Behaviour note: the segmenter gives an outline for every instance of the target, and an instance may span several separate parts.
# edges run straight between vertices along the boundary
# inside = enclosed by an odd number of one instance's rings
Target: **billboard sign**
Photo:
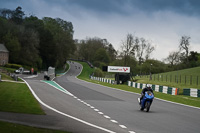
[[[112,72],[123,73],[130,73],[130,67],[116,66],[108,66],[108,70],[107,68],[108,72]]]

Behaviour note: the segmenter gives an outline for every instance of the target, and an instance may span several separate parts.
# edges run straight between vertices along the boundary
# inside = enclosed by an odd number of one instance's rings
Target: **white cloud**
[[[154,52],[152,57],[160,60],[167,57],[171,51],[174,51],[178,49],[179,42],[182,35],[187,35],[191,37],[191,50],[200,51],[200,40],[199,36],[200,28],[200,18],[198,17],[181,14],[166,10],[162,11],[162,10],[150,12],[145,12],[138,9],[134,9],[127,4],[123,5],[120,9],[125,8],[124,10],[127,14],[111,12],[107,13],[109,14],[89,10],[76,4],[70,5],[70,3],[65,2],[64,5],[57,3],[51,3],[47,1],[43,0],[31,0],[27,1],[21,1],[15,6],[21,6],[25,13],[32,13],[40,18],[45,17],[51,17],[55,18],[58,17],[63,19],[67,21],[71,21],[74,27],[75,32],[73,37],[76,39],[84,39],[87,37],[95,37],[106,38],[109,42],[113,44],[116,50],[118,50],[122,42],[128,33],[132,33],[133,35],[147,39],[152,41],[152,43],[156,45],[156,51]],[[12,6],[13,9],[14,3],[12,2],[4,5],[8,6],[6,7]]]
[[[107,39],[113,44],[116,49],[118,49],[121,42],[125,37],[127,33],[131,33],[139,37],[144,37],[144,38],[152,41],[152,43],[156,45],[156,50],[153,55],[154,58],[160,60],[168,56],[169,52],[173,51],[178,50],[178,46],[182,35],[187,35],[191,36],[191,46],[197,48],[194,50],[200,50],[198,45],[196,45],[200,40],[198,37],[199,29],[200,28],[198,24],[200,20],[192,17],[183,16],[172,12],[160,12],[156,13],[151,16],[146,15],[141,12],[130,16],[124,16],[113,14],[111,14],[105,17],[103,16],[97,18],[94,14],[88,14],[84,19],[80,21],[76,20],[75,27],[76,31],[75,32],[75,38],[83,39],[87,36],[92,36],[90,37],[96,36]],[[192,43],[194,39],[196,43]]]

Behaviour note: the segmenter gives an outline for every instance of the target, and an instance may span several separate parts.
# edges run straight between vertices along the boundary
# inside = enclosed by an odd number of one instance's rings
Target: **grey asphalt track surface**
[[[70,63],[70,70],[64,75],[53,80],[75,96],[68,95],[41,81],[43,79],[43,75],[33,78],[24,78],[41,101],[47,105],[63,113],[61,114],[52,110],[41,104],[41,106],[47,115],[33,115],[12,113],[0,112],[0,120],[19,123],[39,127],[63,130],[75,133],[102,133],[106,132],[127,133],[176,133],[195,133],[200,132],[200,109],[193,108],[176,104],[155,99],[151,107],[150,112],[147,113],[139,110],[137,99],[140,95],[136,94],[98,85],[80,80],[75,77],[80,73],[82,66],[77,63]],[[69,116],[73,116],[75,118],[70,118]],[[62,114],[64,114],[70,115],[68,116]]]
[[[78,67],[82,67],[77,63],[70,63],[71,68],[67,74],[61,77],[56,79],[55,81],[65,88],[70,92],[82,100],[93,106],[116,121],[120,124],[126,126],[128,131],[133,131],[137,133],[173,133],[171,132],[178,133],[176,132],[185,133],[191,132],[193,133],[200,132],[200,109],[193,108],[184,106],[155,99],[151,107],[150,112],[147,113],[139,110],[139,107],[137,99],[140,96],[137,94],[131,93],[118,90],[90,83],[76,79],[73,75],[78,75],[79,71]]]

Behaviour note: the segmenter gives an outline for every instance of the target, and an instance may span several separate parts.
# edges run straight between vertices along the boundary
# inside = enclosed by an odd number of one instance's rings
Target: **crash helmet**
[[[148,88],[151,88],[153,86],[150,84],[146,84],[147,89]]]

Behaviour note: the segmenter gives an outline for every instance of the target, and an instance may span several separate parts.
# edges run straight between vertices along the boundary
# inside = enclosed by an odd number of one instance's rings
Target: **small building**
[[[0,66],[3,66],[8,63],[9,59],[9,52],[5,46],[4,44],[0,44]]]

